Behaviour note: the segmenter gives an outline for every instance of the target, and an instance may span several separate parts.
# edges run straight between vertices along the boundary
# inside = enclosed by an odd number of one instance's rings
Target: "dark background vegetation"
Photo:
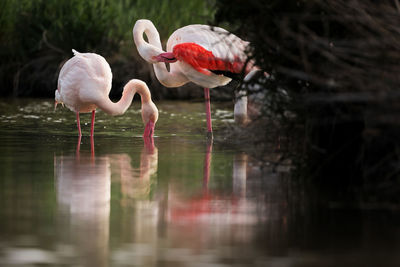
[[[399,186],[400,150],[398,139],[400,132],[400,6],[397,0],[374,1],[370,0],[304,1],[260,1],[250,0],[246,1],[218,0],[217,5],[216,22],[230,23],[236,32],[251,42],[253,46],[252,54],[258,65],[271,74],[273,78],[261,84],[268,94],[277,94],[280,88],[285,88],[290,97],[287,101],[280,101],[280,109],[275,109],[274,116],[280,115],[282,126],[287,127],[288,149],[296,167],[296,174],[319,192],[319,199],[334,207],[349,206],[370,209],[379,208],[398,209],[400,190]]]
[[[3,0],[0,4],[0,96],[29,97],[54,97],[59,71],[65,61],[72,57],[72,49],[82,52],[93,52],[103,55],[109,63],[113,72],[113,88],[111,92],[111,97],[118,98],[121,94],[123,85],[131,78],[140,78],[148,83],[156,99],[163,98],[187,98],[200,95],[201,89],[192,85],[188,85],[191,91],[186,88],[168,89],[160,85],[154,76],[150,65],[140,58],[133,42],[132,31],[135,20],[145,18],[152,20],[159,32],[164,43],[174,30],[187,24],[200,23],[205,23],[212,20],[214,11],[210,2],[201,0],[186,1],[182,0],[171,0],[167,1],[157,0],[93,0],[89,1],[71,0]]]
[[[110,64],[113,71],[113,88],[110,96],[118,98],[126,81],[134,77],[147,81],[155,99],[202,98],[202,89],[191,84],[180,88],[168,89],[160,85],[154,76],[151,66],[138,56],[132,38],[132,28],[136,19],[145,18],[152,20],[158,29],[163,43],[175,29],[188,24],[199,23],[220,25],[252,43],[250,54],[261,68],[271,74],[271,80],[255,81],[268,96],[263,105],[268,124],[257,127],[261,142],[268,139],[272,125],[280,124],[283,143],[280,149],[294,161],[295,173],[301,183],[308,184],[319,192],[319,199],[331,206],[342,207],[398,209],[399,195],[400,146],[398,141],[400,124],[400,5],[398,0],[342,0],[332,1],[312,0],[308,1],[296,0],[220,0],[214,1],[190,0],[150,1],[146,0],[128,1],[94,0],[90,1],[70,0],[2,0],[0,4],[0,95],[19,97],[54,97],[59,70],[64,62],[72,56],[71,48],[84,52],[95,52],[104,56]],[[222,90],[218,89],[212,90],[212,99],[228,99],[231,95],[229,87]],[[285,89],[289,97],[283,98],[278,96]]]

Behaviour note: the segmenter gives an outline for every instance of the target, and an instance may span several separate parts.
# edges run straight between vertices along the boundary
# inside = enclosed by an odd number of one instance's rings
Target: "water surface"
[[[400,242],[399,219],[395,212],[338,210],[313,207],[307,192],[302,191],[291,178],[286,167],[272,168],[253,158],[240,147],[208,142],[205,136],[205,116],[203,103],[175,102],[156,103],[161,111],[154,139],[141,138],[143,129],[138,102],[133,105],[124,116],[112,117],[100,112],[96,115],[95,136],[92,141],[88,136],[90,129],[90,115],[80,115],[84,136],[78,140],[74,114],[65,108],[53,109],[53,100],[0,100],[0,266],[255,266],[398,266]],[[216,135],[219,128],[232,122],[233,117],[231,104],[214,104],[212,108]]]

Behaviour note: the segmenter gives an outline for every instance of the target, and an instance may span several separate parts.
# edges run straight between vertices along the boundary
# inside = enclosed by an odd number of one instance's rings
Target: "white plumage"
[[[247,58],[246,52],[249,42],[244,41],[235,35],[230,33],[222,28],[196,24],[183,27],[178,29],[172,33],[167,42],[167,53],[162,50],[159,34],[151,21],[143,19],[136,21],[133,32],[134,41],[140,55],[148,62],[153,64],[154,70],[158,80],[166,87],[178,87],[184,85],[185,83],[192,82],[205,88],[206,107],[206,111],[208,132],[212,132],[210,111],[209,104],[209,88],[212,88],[225,85],[231,81],[231,78],[221,74],[216,74],[212,72],[201,72],[197,70],[188,62],[175,59],[173,53],[173,48],[178,44],[189,43],[193,43],[200,46],[206,50],[212,52],[214,59],[221,60],[230,63],[239,62],[244,65],[248,63],[243,71],[246,74],[258,68],[253,66],[252,62],[246,62]],[[147,34],[148,42],[144,41],[143,34]],[[165,63],[170,63],[170,68],[168,71]],[[223,73],[225,69],[217,69]]]
[[[112,74],[110,66],[102,56],[94,53],[81,53],[73,50],[74,56],[65,63],[60,71],[57,90],[55,92],[55,104],[61,103],[66,105],[72,111],[76,113],[79,136],[81,136],[79,113],[83,113],[92,112],[91,131],[91,136],[93,136],[94,129],[95,109],[99,108],[110,115],[122,115],[129,107],[136,92],[141,95],[142,105],[142,115],[143,121],[146,125],[145,134],[153,136],[154,130],[154,126],[158,118],[158,111],[155,105],[152,101],[150,91],[146,84],[142,80],[132,79],[125,85],[121,99],[115,103],[109,99],[112,81]]]

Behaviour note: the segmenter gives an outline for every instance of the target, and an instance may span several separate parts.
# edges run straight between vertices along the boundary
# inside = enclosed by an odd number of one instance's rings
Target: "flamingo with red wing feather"
[[[212,137],[212,131],[209,88],[212,88],[225,85],[229,83],[233,77],[238,77],[242,72],[246,75],[254,71],[258,71],[258,68],[254,66],[252,61],[248,61],[248,57],[245,52],[248,47],[249,43],[221,28],[198,24],[185,26],[176,30],[169,38],[167,42],[167,52],[163,52],[159,34],[152,22],[148,20],[142,19],[136,22],[133,31],[133,37],[139,53],[146,61],[153,64],[155,73],[159,81],[166,87],[179,87],[186,83],[191,82],[204,87],[206,106],[207,126],[208,132]],[[242,97],[235,105],[235,115],[246,112],[245,106],[242,102],[247,102],[246,97]],[[170,68],[168,72],[165,63],[170,63]],[[143,34],[146,34],[148,42],[144,41]],[[242,110],[236,110],[238,106]]]

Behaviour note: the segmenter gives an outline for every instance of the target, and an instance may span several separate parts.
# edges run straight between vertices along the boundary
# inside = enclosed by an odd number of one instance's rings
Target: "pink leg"
[[[80,137],[79,135],[78,140],[76,151],[77,159],[79,160],[80,147],[81,141],[81,135]]]
[[[90,138],[91,148],[91,157],[93,163],[94,160],[95,153],[94,146],[94,141],[93,134]]]
[[[210,101],[210,97],[209,88],[204,88],[205,103],[206,107],[206,111],[207,127],[207,134],[212,137],[212,129],[211,114]]]
[[[95,114],[95,110],[92,111],[91,126],[91,135],[89,136],[93,137],[94,135],[94,128]]]
[[[79,116],[79,112],[76,113],[77,124],[79,136],[80,138],[82,136],[81,131],[80,120]]]

